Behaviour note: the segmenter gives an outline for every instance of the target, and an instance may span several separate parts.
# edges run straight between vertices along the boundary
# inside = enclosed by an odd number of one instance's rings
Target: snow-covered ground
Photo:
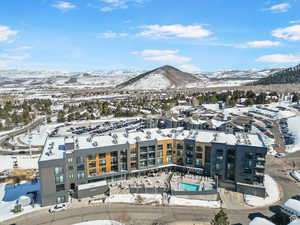
[[[264,185],[266,189],[267,196],[266,198],[256,197],[258,196],[246,195],[244,196],[246,203],[251,206],[258,207],[269,205],[275,203],[280,200],[280,191],[278,186],[274,179],[268,175],[265,175],[264,181]]]
[[[295,143],[293,145],[287,146],[287,147],[286,151],[290,153],[300,150],[300,116],[296,116],[298,117],[293,117],[288,119],[288,128],[291,133],[295,136]]]
[[[39,127],[35,129],[30,133],[25,133],[19,136],[18,136],[22,142],[26,143],[27,144],[43,146],[45,142],[47,137],[54,129],[63,124],[48,124],[46,125],[42,125]]]
[[[163,199],[162,195],[158,194],[123,194],[121,195],[113,195],[105,199],[105,203],[122,203],[141,204],[161,204],[163,203]],[[220,201],[212,201],[198,200],[179,198],[174,196],[170,196],[169,201],[169,205],[191,206],[205,207],[212,208],[219,208],[220,206]]]
[[[124,225],[119,222],[111,220],[93,220],[95,221],[91,221],[79,223],[73,224],[74,225]]]
[[[39,155],[33,155],[30,159],[30,156],[24,156],[20,155],[16,156],[10,155],[0,155],[0,171],[3,170],[11,169],[15,168],[13,167],[16,161],[17,162],[18,168],[25,169],[37,169],[38,167],[38,163]]]
[[[162,204],[162,195],[158,194],[121,194],[119,195],[112,195],[108,197],[105,199],[105,203],[132,203],[132,204],[136,203],[143,204],[151,204],[155,203],[158,204]]]
[[[15,214],[11,211],[17,203],[20,203],[20,198],[24,198],[28,192],[32,192],[39,191],[40,187],[39,183],[33,183],[24,181],[19,184],[15,186],[16,187],[10,185],[0,184],[0,221],[2,221],[6,220],[15,216],[17,216],[37,210],[41,208],[39,203],[35,204],[33,208],[31,205],[28,205],[23,207],[22,206],[23,210],[21,213]]]
[[[212,201],[198,200],[186,199],[180,198],[173,196],[171,196],[169,200],[169,205],[173,205],[190,206],[206,207],[209,208],[220,208],[220,201]]]

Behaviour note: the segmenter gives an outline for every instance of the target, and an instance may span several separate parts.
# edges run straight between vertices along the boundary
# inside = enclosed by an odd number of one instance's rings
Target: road
[[[0,148],[1,146],[0,153],[2,155],[6,155],[19,154],[16,152],[12,152],[12,150],[7,150],[5,146],[7,141],[11,138],[15,136],[19,135],[28,131],[29,130],[34,128],[42,124],[44,120],[45,119],[41,118],[28,125],[23,128],[19,129],[20,130],[13,131],[7,134],[0,138]],[[26,153],[24,154],[28,154],[30,153]]]

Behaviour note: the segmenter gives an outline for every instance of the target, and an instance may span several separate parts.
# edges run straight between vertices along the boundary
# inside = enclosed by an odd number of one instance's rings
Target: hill
[[[280,84],[289,84],[300,83],[300,64],[297,66],[285,69],[275,73],[265,78],[259,79],[258,81],[254,82],[254,85],[261,85]]]
[[[163,66],[148,72],[143,73],[131,79],[116,86],[117,88],[134,89],[161,89],[174,88],[193,87],[202,86],[208,79],[203,76],[196,76],[192,74],[181,71],[171,66]]]

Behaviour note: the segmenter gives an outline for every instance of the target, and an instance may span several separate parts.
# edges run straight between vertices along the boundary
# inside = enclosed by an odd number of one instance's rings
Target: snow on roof
[[[275,225],[275,224],[264,218],[260,217],[257,217],[255,218],[251,221],[249,225]]]
[[[106,184],[108,183],[104,180],[102,181],[90,183],[79,185],[78,186],[78,190],[82,190],[94,188],[104,186],[108,185]]]
[[[286,201],[282,207],[284,210],[288,212],[297,216],[300,216],[300,201],[294,199],[290,199]]]
[[[66,143],[74,142],[75,151],[80,150],[103,147],[107,147],[122,144],[135,144],[138,142],[149,141],[177,140],[192,139],[196,142],[211,143],[221,143],[231,145],[241,145],[261,147],[266,147],[258,134],[249,134],[241,133],[231,134],[222,132],[201,130],[184,130],[181,128],[162,129],[154,128],[152,129],[146,129],[143,131],[127,133],[122,132],[104,136],[96,135],[81,135],[70,137],[49,137],[47,140],[40,160],[62,159],[64,157],[65,147],[64,147]]]
[[[297,219],[288,224],[289,225],[300,225],[300,219]]]

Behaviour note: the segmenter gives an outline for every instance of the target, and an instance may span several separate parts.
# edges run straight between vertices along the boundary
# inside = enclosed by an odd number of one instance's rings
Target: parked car
[[[293,171],[289,174],[298,182],[300,182],[300,175],[299,171]],[[297,200],[299,200],[298,198]]]
[[[284,153],[278,153],[274,156],[277,158],[282,158],[286,156],[286,154]]]
[[[49,213],[52,213],[66,210],[66,204],[60,204],[56,205],[52,207],[49,209]]]

